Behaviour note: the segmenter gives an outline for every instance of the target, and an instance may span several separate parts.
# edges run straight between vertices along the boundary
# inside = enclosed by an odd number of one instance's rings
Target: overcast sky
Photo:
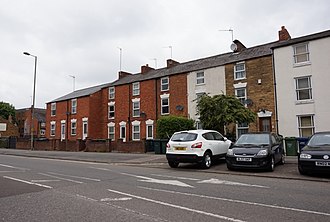
[[[218,30],[233,29],[234,39],[240,40],[246,47],[250,47],[278,40],[278,32],[282,26],[286,26],[292,38],[298,37],[330,29],[330,0],[324,0],[228,0],[75,0],[0,0],[0,101],[8,102],[18,108],[30,107],[32,103],[34,58],[23,54],[24,51],[37,56],[36,108],[45,108],[45,103],[69,93],[73,90],[73,78],[69,76],[75,76],[75,90],[110,82],[117,79],[120,66],[120,47],[122,51],[122,70],[133,73],[139,73],[141,65],[148,64],[152,67],[163,68],[170,57],[179,62],[184,62],[223,53],[230,51],[231,38],[231,32]]]

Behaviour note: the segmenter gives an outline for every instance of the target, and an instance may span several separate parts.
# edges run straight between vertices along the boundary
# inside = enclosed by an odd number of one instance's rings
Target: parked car
[[[305,147],[302,148],[298,157],[298,169],[301,174],[306,174],[314,172],[319,172],[330,173],[330,132],[321,132],[313,134],[309,140]]]
[[[283,146],[283,138],[275,133],[263,132],[259,133],[249,133],[241,135],[235,143],[228,151],[226,157],[227,168],[230,170],[237,169],[265,169],[271,171],[273,171],[276,164],[280,163],[281,164],[285,164],[285,152]]]
[[[227,151],[232,142],[218,132],[213,130],[190,130],[188,131],[182,131],[174,133],[167,144],[166,155],[167,160],[170,167],[175,168],[179,166],[179,163],[201,163],[203,168],[210,168],[214,159],[218,158],[225,157]]]

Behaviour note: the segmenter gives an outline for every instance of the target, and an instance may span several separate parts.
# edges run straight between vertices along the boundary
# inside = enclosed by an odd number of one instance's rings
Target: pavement
[[[95,152],[76,152],[54,151],[25,150],[0,148],[0,155],[9,155],[29,157],[42,158],[59,159],[63,160],[80,161],[111,164],[122,165],[128,165],[140,167],[154,167],[158,168],[171,169],[167,163],[166,157],[164,154],[144,153],[123,153],[111,152],[107,153]],[[260,177],[277,178],[297,180],[302,180],[322,182],[326,182],[330,183],[330,175],[300,175],[297,166],[297,156],[286,156],[286,164],[276,166],[274,172],[270,172],[251,170],[229,171],[226,166],[225,160],[221,159],[215,162],[210,169],[202,169],[196,164],[181,164],[178,166],[180,167],[172,170],[178,170],[189,171],[193,170],[205,173],[213,173],[235,175],[251,176]]]

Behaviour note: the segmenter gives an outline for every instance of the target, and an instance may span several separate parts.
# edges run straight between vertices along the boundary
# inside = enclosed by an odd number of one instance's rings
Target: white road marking
[[[88,197],[82,195],[76,194],[76,197],[86,200],[93,201],[93,202],[97,202],[98,200]]]
[[[120,174],[134,177],[142,179],[143,180],[138,180],[142,182],[154,183],[170,185],[178,186],[183,187],[187,187],[194,188],[194,187],[190,185],[177,180],[161,180],[148,177],[142,176],[131,174],[126,173],[122,173]]]
[[[57,175],[62,176],[74,178],[89,180],[99,182],[102,180],[98,179],[90,178],[77,176],[69,175],[62,174],[51,172],[46,172],[49,174]]]
[[[269,187],[259,185],[249,184],[242,183],[229,181],[223,180],[221,180],[212,178],[208,180],[203,180],[196,183],[200,183],[217,184],[222,184],[227,185],[242,186],[255,187],[262,188],[271,188]]]
[[[55,176],[53,175],[51,175],[43,173],[38,173],[38,174],[54,178],[67,181],[81,184],[84,182],[68,179],[64,178]]]
[[[209,199],[225,201],[236,203],[239,203],[249,205],[259,206],[263,207],[279,209],[305,213],[321,215],[326,216],[330,216],[330,213],[321,212],[308,210],[301,209],[295,208],[278,206],[274,205],[265,204],[253,202],[244,201],[232,199],[216,197],[202,195],[189,193],[186,193],[174,191],[159,189],[144,187],[138,186],[138,187],[143,189],[170,193],[183,195],[196,197]]]
[[[122,198],[104,198],[99,201],[103,202],[116,201],[125,201],[133,199],[129,197],[124,197]]]
[[[156,176],[168,178],[181,179],[186,180],[197,181],[201,179],[192,178],[182,177],[171,176],[167,175],[156,174],[152,174],[150,175]]]
[[[28,181],[23,180],[16,178],[6,176],[2,176],[5,178],[20,182],[22,182],[27,184],[34,185],[50,189],[53,187],[41,184]]]
[[[14,169],[23,170],[23,171],[26,170],[30,170],[30,169],[18,167],[10,166],[11,165],[0,164],[0,166],[1,166]]]
[[[207,212],[190,208],[172,204],[161,201],[151,199],[123,192],[110,189],[107,190],[110,192],[111,192],[131,197],[158,204],[170,207],[188,211],[191,212],[209,216],[217,218],[224,220],[238,222],[242,222],[242,220],[237,219],[224,216]]]
[[[61,180],[59,180],[31,180],[31,182],[57,182]]]

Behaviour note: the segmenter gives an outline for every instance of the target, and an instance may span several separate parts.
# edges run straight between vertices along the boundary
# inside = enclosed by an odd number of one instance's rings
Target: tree
[[[221,94],[222,95],[216,95],[212,97],[207,95],[203,95],[197,102],[197,108],[199,112],[200,116],[200,120],[203,128],[216,130],[223,133],[225,127],[232,123],[250,123],[254,121],[257,115],[248,109],[235,97]]]
[[[194,120],[185,118],[186,117],[172,116],[165,116],[157,120],[157,138],[162,139],[168,139],[173,133],[178,131],[195,129],[194,124]]]
[[[15,120],[15,107],[12,105],[8,103],[1,101],[0,104],[0,116],[7,120],[8,120],[9,116],[12,116],[13,120]]]

